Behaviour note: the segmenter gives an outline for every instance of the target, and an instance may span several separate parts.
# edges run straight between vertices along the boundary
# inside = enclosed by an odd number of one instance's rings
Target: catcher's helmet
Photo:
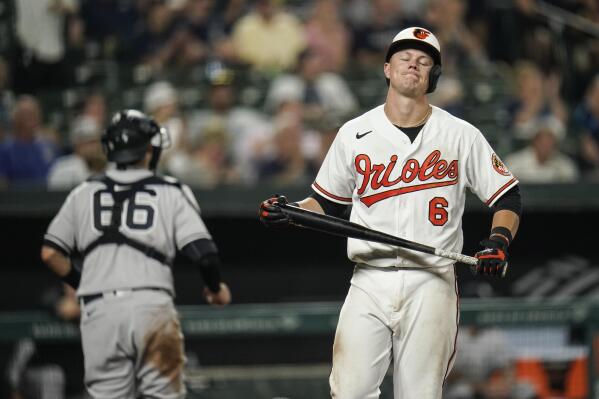
[[[136,163],[143,159],[148,149],[150,143],[153,151],[150,163],[150,170],[156,167],[162,149],[168,147],[169,141],[166,129],[162,128],[151,118],[140,111],[127,109],[117,112],[113,117],[110,123],[101,138],[102,145],[107,157],[108,161],[113,162],[120,166],[129,165]]]
[[[427,89],[427,93],[431,93],[435,90],[437,83],[442,71],[441,66],[441,59],[440,46],[438,40],[429,30],[418,27],[411,27],[403,30],[396,35],[388,49],[386,56],[385,61],[389,62],[392,56],[397,52],[406,49],[415,49],[420,50],[430,55],[434,62],[434,64],[429,73],[429,84]]]

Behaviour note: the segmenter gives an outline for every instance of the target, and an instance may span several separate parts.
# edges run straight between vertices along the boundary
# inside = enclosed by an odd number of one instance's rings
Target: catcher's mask
[[[441,64],[441,59],[440,46],[438,40],[429,30],[418,27],[411,27],[403,30],[396,35],[388,49],[385,60],[388,63],[393,55],[399,51],[407,49],[416,49],[424,52],[433,58],[434,64],[429,73],[428,87],[426,93],[431,93],[435,90],[437,83],[442,71]],[[387,83],[389,86],[389,81],[387,78]]]
[[[102,145],[108,161],[116,163],[120,167],[124,167],[139,162],[144,157],[149,145],[152,147],[152,155],[149,166],[151,170],[155,169],[158,163],[162,149],[170,147],[170,139],[167,130],[161,127],[150,117],[139,111],[128,109],[117,112],[113,117],[110,123],[101,138]]]

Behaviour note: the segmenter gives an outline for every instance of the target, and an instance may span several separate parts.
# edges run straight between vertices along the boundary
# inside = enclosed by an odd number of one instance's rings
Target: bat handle
[[[474,257],[461,254],[446,250],[440,249],[435,249],[435,255],[451,259],[468,265],[475,266],[478,264],[478,259]]]

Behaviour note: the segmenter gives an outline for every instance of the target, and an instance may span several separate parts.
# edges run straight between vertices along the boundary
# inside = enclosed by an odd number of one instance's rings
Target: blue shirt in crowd
[[[56,145],[47,139],[35,139],[34,141],[26,142],[18,141],[10,138],[0,144],[0,177],[4,178],[12,185],[32,185],[36,184],[45,185],[47,174],[52,163],[58,155],[58,149]]]

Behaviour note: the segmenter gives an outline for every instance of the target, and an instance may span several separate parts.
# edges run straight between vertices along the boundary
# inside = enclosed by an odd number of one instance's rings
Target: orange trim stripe
[[[448,186],[457,184],[458,180],[456,178],[455,180],[439,182],[435,183],[429,183],[404,187],[397,189],[390,190],[367,196],[360,198],[360,201],[369,207],[375,203],[390,197],[401,195],[407,193],[440,187]]]
[[[444,386],[449,373],[451,372],[450,367],[457,353],[457,340],[459,329],[460,302],[459,290],[458,285],[457,279],[457,275],[454,264],[454,287],[456,295],[456,333],[454,337],[454,346],[453,351],[446,367],[446,371],[444,376],[443,385]]]
[[[313,185],[315,188],[319,190],[323,194],[337,200],[347,202],[352,202],[352,199],[350,198],[343,197],[337,196],[331,193],[330,193],[321,187],[318,183],[314,182]]]
[[[491,197],[485,202],[485,205],[489,206],[490,202],[491,204],[495,198],[499,195],[508,187],[517,180],[514,176],[508,183],[507,183],[503,186]]]

